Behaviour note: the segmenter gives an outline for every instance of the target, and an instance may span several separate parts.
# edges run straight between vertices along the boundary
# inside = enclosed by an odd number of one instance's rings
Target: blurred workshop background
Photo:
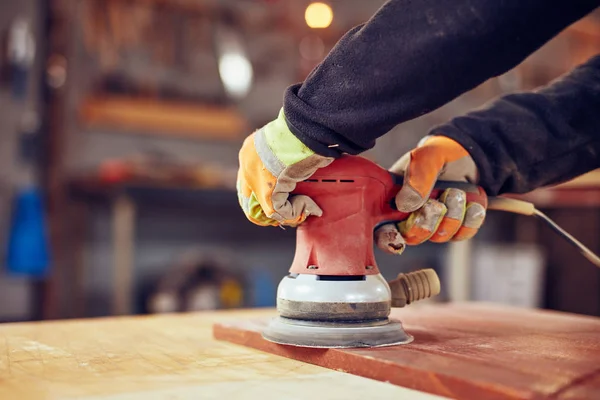
[[[11,321],[172,312],[192,310],[274,306],[276,286],[289,267],[294,253],[294,229],[258,228],[247,221],[238,206],[235,189],[238,150],[245,136],[277,115],[285,87],[304,78],[348,29],[367,20],[384,2],[380,0],[330,0],[325,3],[296,0],[0,0],[0,244],[0,321]],[[376,252],[381,270],[387,278],[424,267],[436,268],[442,281],[442,293],[435,301],[488,301],[600,316],[600,271],[541,222],[525,217],[492,213],[474,241],[450,245],[429,244],[409,249],[399,258]],[[540,86],[600,51],[600,15],[593,15],[573,25],[509,73],[485,83],[435,112],[397,127],[365,155],[387,168],[416,143],[429,127],[478,106],[497,95]],[[600,253],[600,173],[594,172],[564,185],[537,191],[526,196],[594,251]]]

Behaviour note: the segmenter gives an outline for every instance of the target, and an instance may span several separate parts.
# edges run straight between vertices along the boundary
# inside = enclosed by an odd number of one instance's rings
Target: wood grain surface
[[[135,400],[176,399],[341,399],[441,399],[427,394],[265,353],[252,349],[213,340],[212,332],[213,323],[225,320],[240,320],[264,318],[274,314],[271,310],[259,311],[241,311],[138,317],[129,317],[32,323],[0,324],[0,399],[28,400],[33,399]]]
[[[484,304],[440,304],[394,309],[393,317],[401,319],[406,330],[415,337],[414,343],[406,345],[382,348],[333,350],[310,349],[278,345],[265,341],[259,334],[269,319],[257,319],[217,324],[214,328],[215,337],[224,340],[310,363],[426,392],[459,399],[522,399],[539,398],[600,399],[600,319],[554,312],[511,308]]]

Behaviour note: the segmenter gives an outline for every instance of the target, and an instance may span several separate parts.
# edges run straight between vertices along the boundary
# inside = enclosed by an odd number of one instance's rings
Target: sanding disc
[[[281,317],[275,317],[262,333],[263,338],[274,343],[301,347],[322,348],[355,348],[378,347],[407,344],[413,342],[413,337],[404,331],[400,321],[387,319],[375,321],[348,323],[299,320]]]

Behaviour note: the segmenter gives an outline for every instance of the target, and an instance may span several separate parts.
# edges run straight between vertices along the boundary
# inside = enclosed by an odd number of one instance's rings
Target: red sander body
[[[310,217],[297,228],[296,252],[289,273],[279,284],[277,296],[277,309],[279,314],[263,332],[263,338],[277,343],[307,347],[373,347],[409,343],[413,338],[403,330],[401,322],[388,319],[392,307],[401,307],[412,302],[437,295],[440,290],[440,283],[433,269],[402,274],[388,284],[381,275],[374,256],[374,231],[384,223],[403,221],[409,216],[395,208],[395,196],[402,186],[403,178],[393,174],[364,157],[345,155],[328,166],[319,170],[308,179],[298,184],[292,195],[308,195],[324,210],[322,217]],[[487,197],[483,189],[468,183],[439,181],[430,196],[437,199],[442,191],[451,187],[467,192],[467,203],[476,202],[487,208],[529,215],[543,216],[532,204],[513,199]],[[597,257],[575,241],[589,259],[592,255],[600,265]]]
[[[380,274],[373,253],[373,233],[375,228],[384,223],[393,221],[397,222],[405,220],[409,214],[396,210],[394,198],[402,186],[403,177],[395,175],[365,158],[354,156],[344,156],[327,167],[319,170],[308,180],[298,184],[294,194],[303,194],[313,199],[324,211],[320,218],[309,218],[297,228],[297,244],[295,256],[290,272],[300,274],[329,275],[373,275]],[[477,202],[487,208],[487,197],[482,188],[465,183],[449,183],[439,182],[431,194],[431,198],[437,198],[446,187],[458,187],[467,193],[467,202]]]

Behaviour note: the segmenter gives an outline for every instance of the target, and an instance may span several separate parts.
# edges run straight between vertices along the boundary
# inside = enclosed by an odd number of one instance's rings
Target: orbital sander
[[[266,340],[281,344],[305,347],[328,348],[374,347],[409,344],[414,338],[403,329],[401,321],[390,318],[391,308],[403,306],[440,294],[440,281],[432,268],[399,275],[388,283],[382,276],[375,261],[373,243],[375,230],[389,223],[399,223],[410,215],[396,209],[395,198],[403,183],[403,177],[392,173],[364,157],[345,155],[297,185],[291,195],[307,195],[323,209],[322,217],[309,218],[297,228],[295,256],[288,275],[283,278],[277,289],[277,317],[271,320],[262,333]],[[600,267],[600,259],[583,245],[535,208],[533,204],[515,199],[499,197],[488,197],[481,187],[463,182],[438,181],[430,196],[436,200],[447,187],[465,190],[467,203],[477,202],[488,209],[540,217],[559,233],[577,247],[593,263]],[[405,246],[400,240],[396,246]]]

